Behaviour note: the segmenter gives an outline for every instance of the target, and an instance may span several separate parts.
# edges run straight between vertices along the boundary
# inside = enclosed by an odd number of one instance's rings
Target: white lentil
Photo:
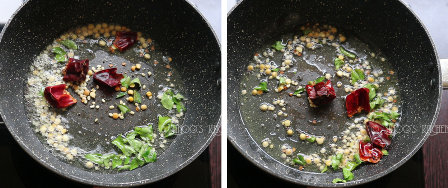
[[[47,127],[44,125],[42,125],[40,128],[40,132],[44,133],[45,131],[46,133]]]
[[[321,145],[321,143],[322,145],[325,139],[325,137],[317,137],[316,140],[317,144]]]
[[[91,168],[95,165],[91,162],[89,161],[88,162],[87,161],[85,165],[87,168]]]
[[[287,155],[291,155],[293,152],[293,150],[289,148],[285,150],[285,154]]]
[[[319,151],[323,154],[327,151],[325,150],[327,149],[323,148]]]
[[[102,40],[100,40],[99,43],[100,46],[105,46],[106,44],[106,42]]]
[[[310,157],[306,157],[305,161],[306,161],[307,164],[311,164],[312,162],[312,158]]]
[[[67,142],[69,139],[70,138],[66,135],[63,135],[62,137],[62,141]]]
[[[268,147],[269,143],[266,141],[265,140],[262,144],[263,147]]]
[[[71,150],[70,153],[74,156],[78,155],[77,154],[77,149],[75,148]]]

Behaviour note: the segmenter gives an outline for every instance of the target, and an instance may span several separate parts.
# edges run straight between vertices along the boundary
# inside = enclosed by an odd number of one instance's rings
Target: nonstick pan
[[[428,32],[416,15],[401,1],[336,1],[328,0],[318,1],[300,0],[286,1],[268,0],[264,1],[244,0],[239,3],[228,15],[228,138],[241,154],[263,170],[279,178],[295,183],[310,186],[329,187],[352,186],[372,181],[391,172],[407,161],[422,145],[428,136],[436,120],[440,106],[442,87],[441,67],[434,44]],[[248,63],[253,57],[253,53],[268,41],[278,40],[281,35],[300,31],[298,27],[307,23],[323,23],[337,26],[362,36],[364,40],[384,53],[391,64],[392,70],[397,73],[398,81],[401,88],[402,110],[401,129],[393,138],[389,156],[383,158],[381,162],[374,164],[362,165],[353,171],[355,179],[345,183],[336,184],[332,183],[333,179],[343,177],[342,172],[332,173],[315,173],[303,171],[290,167],[276,160],[264,152],[259,145],[260,140],[254,140],[241,116],[240,87],[240,81]],[[346,107],[341,104],[341,110]],[[331,128],[326,132],[335,130]]]
[[[182,0],[164,1],[126,0],[100,0],[96,1],[78,0],[57,1],[53,0],[29,0],[23,4],[8,22],[0,35],[0,112],[8,129],[23,149],[36,160],[49,169],[65,177],[78,182],[100,186],[127,187],[150,183],[166,177],[180,170],[194,160],[208,145],[213,138],[219,125],[220,113],[220,45],[216,36],[209,24],[201,14],[190,2]],[[33,60],[42,50],[58,36],[69,29],[79,25],[85,25],[90,23],[110,23],[119,24],[147,34],[158,44],[158,50],[171,56],[177,62],[171,65],[180,72],[180,78],[183,83],[187,110],[180,134],[176,135],[172,144],[159,156],[157,161],[131,171],[111,172],[88,170],[80,166],[73,165],[56,157],[48,151],[40,141],[27,119],[24,98],[26,83],[26,75]],[[157,112],[150,109],[143,113],[139,120],[132,123],[125,119],[122,124],[113,128],[107,124],[97,124],[104,128],[88,131],[72,125],[69,130],[74,133],[81,131],[90,133],[83,138],[86,147],[93,148],[98,142],[99,134],[103,135],[119,130],[127,132],[145,121],[145,115],[150,115]],[[77,118],[80,122],[90,126],[93,120],[89,118]],[[81,104],[72,109],[78,108],[82,111],[85,107]],[[92,114],[84,114],[88,117]]]

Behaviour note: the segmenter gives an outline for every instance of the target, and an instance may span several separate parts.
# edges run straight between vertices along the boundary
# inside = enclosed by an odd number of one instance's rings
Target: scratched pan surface
[[[0,111],[9,131],[28,154],[49,169],[67,178],[84,183],[100,186],[126,187],[150,183],[166,177],[180,170],[194,160],[208,145],[214,136],[219,125],[220,113],[220,46],[215,34],[201,14],[187,1],[180,0],[170,1],[118,0],[80,1],[74,0],[62,1],[41,1],[29,0],[18,10],[7,24],[0,36]],[[178,73],[174,79],[184,87],[180,89],[187,99],[185,119],[181,127],[185,127],[184,131],[173,139],[172,144],[159,156],[157,162],[148,164],[132,171],[119,172],[113,171],[97,171],[89,170],[76,163],[70,163],[54,156],[39,140],[27,120],[24,98],[26,75],[33,60],[46,46],[62,33],[75,26],[102,22],[119,24],[147,34],[158,44],[158,52],[166,52],[153,55],[160,60],[162,55],[168,55],[177,61],[173,67]],[[90,111],[87,106],[77,104],[64,115],[70,122],[70,131],[74,133],[81,131],[74,143],[93,150],[98,144],[103,143],[102,139],[131,130],[135,127],[149,123],[157,124],[157,112],[163,110],[152,100],[147,111],[121,121],[113,121],[109,118],[100,118],[106,115],[104,111]],[[156,83],[152,78],[142,81],[155,91],[158,89],[157,79],[162,79],[165,75],[155,75]],[[98,54],[85,56],[91,59],[92,65],[102,64],[100,58],[106,54],[95,50]],[[136,58],[125,54],[120,55],[131,63],[137,63]],[[92,123],[97,115],[102,123],[96,124]],[[106,92],[99,91],[97,94],[107,96]],[[115,59],[118,65],[125,60]],[[143,65],[148,70],[154,70],[148,65]],[[188,131],[192,126],[197,131]]]
[[[263,170],[286,181],[309,186],[330,187],[350,186],[362,184],[379,178],[394,170],[407,161],[421,146],[429,135],[437,117],[439,110],[442,90],[440,68],[437,53],[428,32],[414,13],[400,1],[313,1],[303,0],[283,1],[269,0],[265,1],[243,0],[228,14],[228,138],[241,154]],[[245,101],[240,93],[242,87],[241,82],[249,82],[243,74],[249,61],[253,59],[253,53],[258,52],[261,47],[295,30],[298,26],[308,23],[324,23],[338,26],[361,36],[365,42],[382,52],[389,62],[389,66],[396,72],[400,90],[400,96],[402,103],[402,117],[399,128],[390,147],[390,155],[382,159],[381,163],[364,165],[353,171],[355,179],[343,184],[334,184],[330,182],[334,179],[343,177],[342,172],[325,174],[301,171],[287,166],[270,156],[259,147],[260,140],[253,138],[263,138],[265,133],[256,129],[247,129],[252,126],[261,127],[257,125],[249,125],[253,122],[260,122],[264,118],[255,118],[251,121],[241,115],[250,114],[241,103]],[[315,118],[338,126],[329,128],[324,125],[319,126],[313,130],[309,130],[321,135],[337,135],[341,128],[341,121],[332,119],[339,114],[345,114],[344,110],[338,110],[334,105],[344,106],[344,101],[336,99],[332,105],[317,109],[309,110],[305,109],[307,103],[290,102],[290,114],[298,117],[295,121],[306,129],[307,121]],[[308,81],[306,76],[317,77],[316,73],[301,73],[303,83]]]

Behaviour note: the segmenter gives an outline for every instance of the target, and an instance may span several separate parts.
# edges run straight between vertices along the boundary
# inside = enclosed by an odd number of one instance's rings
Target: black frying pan
[[[442,88],[441,69],[436,51],[428,32],[414,13],[402,1],[317,1],[301,0],[285,1],[269,0],[263,1],[243,0],[228,14],[228,139],[246,158],[265,171],[287,181],[310,186],[321,186],[326,187],[349,186],[360,184],[374,180],[394,170],[407,161],[421,146],[429,135],[438,115],[440,104]],[[278,40],[282,34],[299,31],[297,27],[306,23],[324,23],[338,26],[358,34],[366,41],[382,51],[391,63],[392,68],[398,75],[398,81],[401,88],[402,109],[401,130],[393,139],[389,156],[385,157],[379,163],[359,166],[353,173],[356,179],[342,184],[334,184],[330,182],[335,178],[343,178],[342,172],[332,173],[312,173],[295,169],[281,163],[265,153],[259,146],[260,140],[254,140],[240,114],[240,103],[241,91],[240,81],[248,63],[253,57],[253,53],[268,41]]]
[[[57,1],[49,0],[43,1],[31,0],[24,3],[7,24],[0,35],[0,112],[10,132],[25,151],[44,166],[57,173],[70,179],[83,183],[104,186],[133,186],[153,182],[166,177],[180,170],[194,160],[208,145],[214,136],[219,125],[220,113],[220,62],[220,46],[216,37],[209,24],[198,11],[188,1],[180,0],[169,1],[119,0],[103,0],[95,1],[79,0]],[[29,71],[29,67],[35,57],[39,53],[60,34],[75,26],[102,22],[119,24],[147,34],[158,44],[158,50],[178,61],[173,66],[181,73],[177,79],[181,79],[184,85],[184,93],[187,100],[187,112],[182,126],[186,128],[195,127],[194,131],[184,129],[183,134],[177,135],[168,149],[158,156],[158,161],[132,171],[116,172],[108,172],[89,170],[80,166],[70,164],[53,156],[43,145],[31,128],[26,116],[24,98],[25,74]],[[139,119],[130,123],[130,118],[115,126],[106,123],[98,124],[104,128],[88,131],[83,140],[86,147],[94,147],[98,142],[99,133],[105,134],[112,133],[118,129],[128,131],[134,127],[148,122],[147,117],[156,115],[158,111],[149,109],[140,115]],[[86,124],[92,124],[91,114],[86,113],[77,119]],[[71,126],[71,132],[85,131],[81,127]],[[78,104],[71,109],[88,108]]]

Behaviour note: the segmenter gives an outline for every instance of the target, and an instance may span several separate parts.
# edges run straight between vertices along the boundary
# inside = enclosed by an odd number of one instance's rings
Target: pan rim
[[[30,149],[28,145],[26,145],[23,139],[18,136],[18,130],[12,125],[13,123],[11,119],[9,119],[4,110],[0,106],[0,114],[4,121],[7,128],[9,132],[13,135],[14,139],[24,151],[40,164],[51,171],[61,176],[79,183],[98,186],[119,187],[125,187],[142,185],[152,183],[163,179],[167,177],[172,175],[181,170],[195,160],[208,146],[216,135],[221,125],[222,121],[222,117],[221,113],[216,119],[216,123],[213,126],[214,130],[200,147],[200,149],[189,156],[190,157],[179,165],[172,169],[167,170],[167,173],[158,176],[148,177],[143,180],[128,181],[124,182],[112,183],[105,181],[98,182],[93,179],[86,178],[69,174],[62,170],[56,168],[50,164],[46,163],[39,158],[34,151]],[[189,0],[180,0],[185,2],[199,14],[205,23],[213,34],[215,40],[220,52],[222,51],[220,41],[214,29],[210,23],[201,11]],[[13,13],[4,27],[0,34],[0,41],[1,43],[4,34],[9,25],[17,14],[28,4],[34,0],[28,0],[21,4],[19,8]],[[72,166],[68,164],[59,160],[53,155],[51,155],[59,162],[65,165]],[[103,174],[85,171],[88,173],[102,175],[106,175],[108,174]],[[76,167],[76,171],[84,171],[84,170],[77,168]],[[130,173],[127,171],[122,174]],[[148,168],[147,166],[141,168]]]
[[[413,150],[395,164],[387,169],[379,173],[364,179],[360,180],[354,180],[344,183],[310,183],[299,181],[293,177],[291,177],[281,174],[277,174],[273,171],[265,166],[258,164],[256,159],[251,156],[240,147],[236,139],[237,135],[232,135],[233,131],[228,131],[227,139],[229,140],[233,147],[237,149],[239,153],[256,166],[269,174],[275,177],[292,183],[297,184],[308,186],[329,187],[347,187],[364,184],[375,180],[386,175],[395,170],[402,165],[407,161],[419,150],[430,135],[431,131],[427,131],[423,137]],[[431,121],[431,125],[429,130],[432,130],[435,124],[440,111],[442,96],[443,89],[442,88],[442,76],[439,57],[433,40],[427,28],[422,21],[414,11],[402,0],[396,0],[406,7],[409,12],[414,16],[421,25],[428,37],[431,44],[433,48],[434,54],[437,60],[437,66],[439,75],[438,86],[439,91],[438,93],[436,109]],[[231,111],[232,108],[238,109],[238,113],[238,117],[233,118],[233,120],[229,119],[228,122],[237,121],[232,123],[238,123],[244,125],[244,122],[240,113],[237,103],[229,105],[227,111]],[[246,0],[240,0],[227,14],[228,20],[229,17],[238,6],[242,4]],[[245,129],[246,136],[245,134],[247,140],[252,142],[259,146],[253,139],[248,132],[246,127]],[[237,97],[229,95],[228,98],[235,97],[237,102],[239,97],[237,92],[233,94]],[[274,159],[269,155],[265,155],[270,159]],[[342,174],[342,172],[337,172],[336,174]],[[236,79],[233,81],[237,81],[240,79]],[[239,120],[234,120],[235,119],[241,119]]]

